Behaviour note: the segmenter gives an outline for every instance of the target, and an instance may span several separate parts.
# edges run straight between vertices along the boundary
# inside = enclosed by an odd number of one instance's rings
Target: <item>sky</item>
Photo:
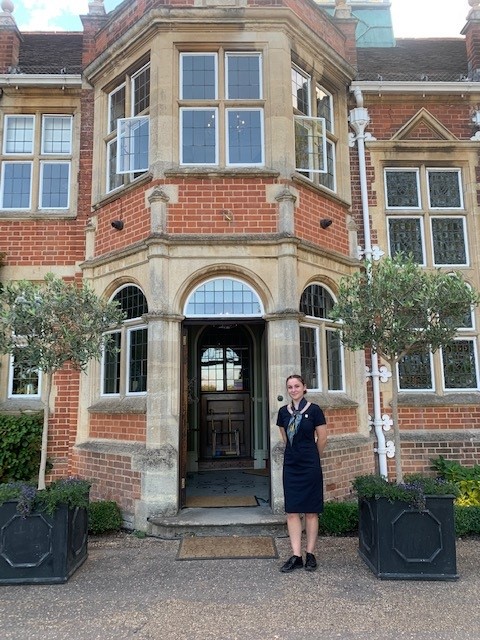
[[[395,37],[458,37],[466,22],[466,17],[470,8],[467,0],[391,0],[394,31]],[[88,13],[88,0],[13,0],[15,8],[13,15],[20,30],[36,31],[57,30],[81,30],[82,26],[78,16]],[[104,5],[107,13],[120,4],[122,0],[104,0]]]

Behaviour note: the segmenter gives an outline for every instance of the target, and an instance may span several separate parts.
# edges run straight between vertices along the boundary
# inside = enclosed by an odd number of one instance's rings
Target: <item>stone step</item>
[[[280,537],[287,535],[286,516],[273,514],[270,507],[254,507],[200,508],[186,508],[182,510],[175,516],[154,516],[149,518],[149,528],[148,535],[159,537],[163,539],[175,539],[193,536],[216,536],[237,535],[252,536],[269,535]]]

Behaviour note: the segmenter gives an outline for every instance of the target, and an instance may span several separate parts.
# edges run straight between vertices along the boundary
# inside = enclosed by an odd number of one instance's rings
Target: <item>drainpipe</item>
[[[350,146],[357,144],[358,150],[361,196],[365,245],[363,252],[365,260],[369,262],[373,259],[379,259],[382,254],[378,247],[372,248],[371,237],[365,150],[365,139],[374,140],[373,136],[365,130],[370,121],[368,111],[364,107],[363,94],[359,88],[355,88],[353,92],[358,106],[350,111],[349,122],[355,134],[350,134]],[[368,374],[372,381],[373,403],[373,425],[377,442],[375,451],[378,455],[380,476],[388,478],[387,463],[387,457],[394,457],[394,446],[392,441],[386,442],[384,431],[390,430],[391,421],[388,415],[381,415],[380,381],[386,382],[391,375],[384,366],[379,368],[379,361],[378,354],[371,353],[371,370]]]

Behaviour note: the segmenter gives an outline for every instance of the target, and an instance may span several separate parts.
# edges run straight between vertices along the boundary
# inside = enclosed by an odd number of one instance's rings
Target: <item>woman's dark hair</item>
[[[293,374],[289,376],[288,376],[286,380],[286,385],[290,379],[298,379],[305,387],[306,385],[306,384],[302,376],[298,374]]]

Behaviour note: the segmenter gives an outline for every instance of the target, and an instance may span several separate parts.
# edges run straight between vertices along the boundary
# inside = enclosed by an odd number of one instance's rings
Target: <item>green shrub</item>
[[[113,501],[96,501],[89,504],[88,512],[89,522],[88,528],[90,534],[96,535],[104,533],[117,531],[121,528],[122,522],[122,517],[120,509],[117,503]]]
[[[439,456],[439,458],[432,460],[432,467],[440,477],[450,482],[454,482],[458,489],[459,493],[455,501],[456,505],[464,507],[480,507],[480,465],[476,464],[469,466],[463,465],[459,462],[446,460],[443,456]]]
[[[336,502],[332,501],[325,503],[324,510],[319,519],[319,533],[323,535],[338,536],[355,534],[358,530],[358,506],[357,502]]]
[[[461,506],[455,505],[455,530],[457,537],[472,535],[480,535],[480,507],[470,506]]]
[[[37,477],[40,461],[40,454],[43,419],[42,413],[16,416],[0,414],[0,483],[20,481],[29,481]]]

